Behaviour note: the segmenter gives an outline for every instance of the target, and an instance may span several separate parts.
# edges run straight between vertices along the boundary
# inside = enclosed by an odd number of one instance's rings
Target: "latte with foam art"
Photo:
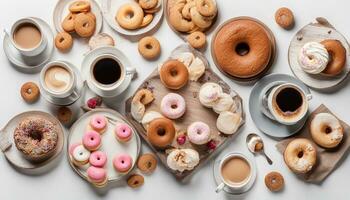
[[[47,88],[51,91],[55,93],[62,93],[68,91],[72,84],[72,74],[67,69],[61,66],[53,66],[46,70],[44,77],[44,81]]]

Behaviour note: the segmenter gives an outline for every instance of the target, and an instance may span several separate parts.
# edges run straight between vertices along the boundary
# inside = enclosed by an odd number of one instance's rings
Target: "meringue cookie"
[[[141,122],[142,119],[145,113],[146,108],[145,107],[141,102],[137,101],[133,101],[131,104],[131,114],[134,119],[139,122]]]
[[[205,70],[205,66],[203,62],[200,58],[196,57],[188,68],[189,74],[189,79],[192,81],[196,81],[204,74]]]
[[[199,164],[199,156],[198,152],[192,149],[175,149],[168,155],[167,159],[167,163],[168,167],[174,170],[182,172],[186,170],[191,170],[196,166]]]
[[[188,52],[185,52],[177,54],[173,56],[172,57],[172,58],[177,60],[181,62],[187,67],[189,67],[192,62],[195,58],[193,54],[193,53]]]
[[[225,112],[221,112],[217,119],[216,125],[219,131],[225,134],[232,134],[236,132],[242,119],[241,118],[239,114],[230,112],[231,111],[223,111]]]
[[[148,124],[155,119],[164,117],[161,115],[163,114],[158,113],[160,112],[152,111],[147,111],[143,116],[143,117],[141,122],[145,129],[147,129]]]
[[[232,99],[231,95],[230,95],[226,93],[223,93],[219,95],[219,100],[213,106],[213,110],[217,113],[219,114],[224,111],[230,111],[234,103],[233,99]]]
[[[219,98],[223,91],[221,86],[215,83],[211,82],[210,82],[202,85],[199,92],[199,99],[201,104],[209,108],[213,107],[217,102]]]
[[[88,43],[89,44],[90,50],[96,49],[96,48],[104,46],[114,46],[115,44],[114,40],[111,36],[106,33],[100,33],[91,37]]]
[[[305,72],[312,74],[318,74],[320,73],[326,68],[329,61],[329,54],[325,47],[321,44],[317,42],[310,42],[305,44],[304,45],[300,51],[298,59],[300,66]]]

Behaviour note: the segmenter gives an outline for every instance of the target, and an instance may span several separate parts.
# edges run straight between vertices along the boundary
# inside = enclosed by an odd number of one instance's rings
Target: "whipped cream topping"
[[[219,131],[225,134],[232,134],[236,132],[240,124],[241,120],[242,120],[240,115],[236,113],[233,113],[229,111],[225,111],[220,113],[218,118],[217,119],[216,125]]]
[[[224,111],[230,111],[234,103],[233,99],[232,99],[231,95],[230,95],[226,93],[221,93],[219,96],[218,101],[213,106],[213,110],[217,113],[219,114]]]
[[[306,72],[312,74],[318,74],[320,73],[326,68],[329,61],[329,56],[328,52],[325,47],[321,44],[317,42],[310,42],[308,43],[307,43],[302,47],[300,51],[298,60],[301,68]]]
[[[262,143],[261,139],[258,137],[252,137],[248,142],[248,147],[250,151],[255,152],[256,152],[256,145]]]
[[[189,79],[192,81],[196,81],[204,74],[205,70],[205,66],[203,62],[200,58],[196,57],[189,66],[188,68],[189,74]]]
[[[188,52],[184,52],[182,53],[176,54],[173,56],[172,57],[172,58],[177,60],[181,62],[187,67],[189,67],[192,62],[195,58],[195,55],[194,57],[193,53]]]
[[[222,88],[221,86],[215,83],[211,82],[207,83],[205,83],[205,84],[201,86],[199,93],[199,99],[202,105],[203,104],[205,106],[210,108],[214,106],[219,98],[219,96],[223,93]]]
[[[148,124],[155,119],[164,117],[161,115],[163,114],[158,113],[160,112],[152,111],[147,111],[144,115],[141,122],[146,129],[147,129]]]
[[[199,161],[199,156],[198,152],[192,149],[175,149],[168,155],[167,159],[167,163],[170,169],[182,172],[186,170],[191,170],[196,166],[198,165]]]

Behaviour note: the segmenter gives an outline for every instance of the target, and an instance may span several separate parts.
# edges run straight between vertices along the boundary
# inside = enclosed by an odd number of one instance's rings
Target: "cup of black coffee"
[[[309,94],[306,94],[300,87],[294,84],[290,83],[283,83],[273,87],[270,91],[265,97],[267,107],[266,109],[268,113],[265,112],[264,114],[280,123],[287,125],[292,125],[296,124],[303,119],[306,115],[308,111],[308,101],[313,97]]]

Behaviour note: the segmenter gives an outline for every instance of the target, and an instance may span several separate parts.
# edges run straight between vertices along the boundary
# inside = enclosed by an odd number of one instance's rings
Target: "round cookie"
[[[90,8],[90,3],[88,1],[84,1],[80,0],[81,1],[76,1],[70,4],[69,7],[69,11],[73,13],[86,12],[90,11],[91,7]]]
[[[276,192],[281,190],[284,186],[284,179],[282,175],[279,172],[273,171],[269,173],[265,176],[265,184],[268,189],[273,192]]]
[[[40,95],[40,91],[38,86],[33,82],[26,82],[26,83],[22,85],[20,92],[22,97],[27,103],[31,103],[36,102]]]
[[[158,3],[158,0],[139,0],[138,2],[141,8],[144,9],[152,9],[156,7]]]
[[[139,29],[143,21],[144,15],[144,13],[142,9],[138,4],[134,3],[127,3],[123,5],[118,9],[115,19],[120,26],[125,29],[132,30]]]
[[[132,188],[137,188],[143,185],[144,183],[144,177],[142,175],[136,174],[134,174],[130,176],[127,180],[128,187],[129,185]]]
[[[71,122],[73,113],[72,112],[70,108],[66,107],[60,107],[57,111],[57,116],[58,120],[64,124],[67,124]]]
[[[80,13],[76,15],[75,19],[74,28],[77,34],[81,37],[89,37],[93,35],[95,31],[96,25],[96,21],[88,15],[84,13]]]
[[[64,19],[61,25],[64,31],[68,32],[70,33],[75,31],[74,26],[76,14],[70,13],[64,18]]]
[[[157,166],[157,160],[154,154],[148,153],[141,155],[138,160],[137,165],[138,169],[142,170],[140,171],[147,174],[154,172]]]
[[[293,12],[289,9],[285,7],[282,7],[277,10],[275,14],[275,20],[277,24],[281,27],[285,29],[289,29],[293,28],[295,22],[294,21],[294,17]]]
[[[57,49],[63,52],[70,50],[73,44],[73,39],[71,35],[69,33],[65,32],[61,32],[57,34],[55,38],[55,45]]]
[[[198,49],[203,48],[206,44],[206,37],[204,33],[199,31],[196,31],[192,33],[187,36],[187,40],[192,47]]]
[[[149,59],[153,59],[157,58],[160,54],[161,50],[159,41],[154,37],[150,36],[148,36],[141,39],[138,44],[138,50],[139,52],[144,58]]]
[[[140,26],[141,27],[145,27],[151,23],[154,17],[153,14],[145,14],[142,22]]]

